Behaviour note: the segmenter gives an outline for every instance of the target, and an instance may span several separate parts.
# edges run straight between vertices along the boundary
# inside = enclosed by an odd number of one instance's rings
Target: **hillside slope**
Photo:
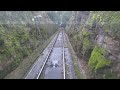
[[[120,74],[119,70],[120,66],[119,62],[120,60],[120,32],[119,28],[120,24],[120,12],[118,11],[77,11],[73,13],[73,14],[67,25],[66,30],[67,33],[69,37],[71,43],[73,47],[76,52],[78,57],[83,60],[86,64],[86,68],[87,66],[91,72],[91,78],[104,78],[102,79],[109,78],[120,78]]]
[[[54,23],[49,17],[47,13],[48,12],[40,11],[5,11],[1,11],[0,14],[0,78],[3,78],[9,73],[18,67],[19,65],[24,59],[25,58],[31,55],[32,52],[38,47],[42,46],[45,41],[50,38],[50,36],[54,34],[55,33],[57,28],[56,27]]]

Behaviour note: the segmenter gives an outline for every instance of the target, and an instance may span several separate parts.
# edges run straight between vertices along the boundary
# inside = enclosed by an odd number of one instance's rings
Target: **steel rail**
[[[63,77],[65,80],[65,65],[64,54],[65,56],[64,51],[64,30],[63,33],[63,59],[62,57],[63,61]]]
[[[38,80],[46,64],[47,60],[48,60],[51,53],[57,40],[59,35],[59,32],[58,34],[53,45],[52,46],[52,47],[47,56],[43,64],[41,69],[40,70],[38,74],[37,78]]]
[[[58,35],[57,35],[53,45],[52,46],[52,47],[47,56],[45,60],[43,65],[42,66],[42,67],[39,72],[36,79],[38,79],[41,74],[42,71],[45,65],[47,60],[48,60],[50,53],[51,53],[54,46],[57,40],[58,36],[60,32],[58,32]],[[37,60],[32,67],[29,72],[26,76],[25,79],[27,79],[27,77],[35,66],[37,64],[38,60]]]

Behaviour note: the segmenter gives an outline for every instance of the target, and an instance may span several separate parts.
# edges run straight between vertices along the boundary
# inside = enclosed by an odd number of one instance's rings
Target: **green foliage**
[[[83,44],[83,57],[85,53],[88,49],[92,48],[92,42],[89,37],[90,37],[91,33],[85,30],[83,30],[81,37],[81,41]]]
[[[46,28],[44,25],[43,27],[41,26],[39,34],[38,33],[37,34],[38,30],[34,25],[35,24],[29,24],[31,25],[27,26],[20,24],[21,25],[14,24],[14,26],[10,26],[6,24],[7,25],[2,26],[1,24],[0,29],[0,63],[10,62],[11,63],[7,65],[2,69],[4,70],[0,70],[0,78],[2,78],[8,73],[16,68],[20,63],[23,59],[24,58],[28,56],[28,55],[32,53],[32,51],[40,45],[44,43],[44,41],[48,39],[56,30],[55,27],[50,27],[48,31],[47,25]],[[7,27],[9,27],[9,31],[8,29]],[[30,30],[27,29],[30,28]],[[51,31],[52,30],[54,31]]]
[[[110,64],[111,63],[110,60],[106,59],[105,56],[105,49],[101,48],[97,46],[95,46],[94,50],[92,52],[91,56],[89,60],[89,63],[88,63],[92,69],[93,70],[97,71],[96,70]]]
[[[119,74],[114,72],[112,73],[111,71],[107,71],[104,75],[103,78],[106,79],[119,79],[120,77],[116,76]]]
[[[36,24],[25,23],[27,24],[0,24],[0,64],[5,64],[1,67],[4,69],[0,70],[0,78],[2,78],[7,74],[13,70],[20,64],[22,60],[33,52],[33,50],[37,48],[37,46],[39,46],[45,42],[49,37],[55,33],[56,29],[54,28],[56,28],[52,23],[49,29],[47,25],[42,25],[40,26],[40,30],[38,30],[38,28],[34,25]],[[26,18],[29,19],[29,17]],[[0,17],[1,19],[1,15]],[[16,21],[18,21],[17,19]],[[10,22],[12,22],[11,20]]]
[[[48,13],[49,17],[56,23],[60,24],[62,22],[63,24],[67,24],[66,23],[69,19],[71,17],[72,13],[71,11],[61,11],[57,12],[51,11],[49,12]]]
[[[77,62],[76,64],[74,59],[73,62],[74,68],[77,78],[80,79],[82,78],[81,75],[79,68],[77,64]]]
[[[2,70],[0,70],[0,78],[4,78],[4,76],[8,73],[9,73],[17,67],[20,63],[20,59],[17,59],[13,61]]]
[[[83,37],[86,37],[90,35],[90,32],[84,30],[82,33]]]
[[[87,21],[87,24],[91,26],[94,24],[92,23],[96,23],[98,25],[102,26],[104,32],[107,33],[113,37],[120,39],[120,11],[93,11],[90,13],[90,17]]]
[[[88,50],[90,47],[91,49],[92,43],[89,39],[90,38],[84,38],[83,41],[83,56],[85,54],[86,50]]]
[[[72,28],[76,27],[72,25],[68,25],[69,30],[65,30],[72,36],[69,36],[70,42],[71,40],[72,45],[78,56],[78,57],[82,55],[84,57],[79,57],[84,59],[82,60],[87,60],[86,57],[87,56],[89,57],[88,53],[90,53],[91,55],[89,59],[89,65],[93,71],[97,71],[99,72],[95,73],[95,77],[102,75],[104,70],[108,71],[108,68],[114,68],[114,66],[112,64],[110,65],[111,61],[107,58],[108,53],[106,53],[105,49],[100,47],[96,46],[97,45],[97,41],[99,37],[96,36],[102,35],[106,37],[107,36],[111,37],[113,40],[120,41],[120,11],[90,11],[90,13],[87,20],[84,19],[84,14],[81,12],[77,12],[79,13],[78,17],[80,17],[81,21],[77,24],[81,24],[77,31],[79,32],[76,34],[70,34],[76,31]],[[106,74],[105,78],[112,78],[117,77],[111,73],[107,73],[109,74]],[[74,13],[71,18],[69,22],[69,23],[73,23],[73,21],[75,18],[75,13]],[[85,21],[85,23],[83,24],[80,23],[83,21]],[[104,42],[104,40],[103,39],[103,43],[106,44],[108,44]],[[106,46],[107,50],[108,49],[110,48]],[[107,67],[105,66],[110,66],[109,65],[112,67]],[[76,18],[77,20],[79,19],[77,18]],[[72,38],[75,37],[77,38]],[[85,17],[87,17],[86,15]],[[81,28],[82,26],[82,30]],[[116,75],[118,75],[117,73]],[[79,33],[81,34],[78,34]],[[77,39],[78,38],[80,39]],[[91,52],[92,50],[92,53]]]
[[[62,23],[65,24],[66,24],[66,23],[70,18],[72,14],[72,12],[68,11],[63,11],[62,15],[61,19],[62,17]]]
[[[52,11],[47,13],[49,14],[48,15],[51,19],[52,20],[56,23],[60,23],[60,13],[59,13]]]

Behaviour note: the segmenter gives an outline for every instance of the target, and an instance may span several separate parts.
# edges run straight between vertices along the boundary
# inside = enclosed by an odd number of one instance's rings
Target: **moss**
[[[91,68],[91,69],[96,71],[96,70],[101,68],[105,66],[110,64],[111,63],[110,60],[106,59],[104,55],[105,55],[105,49],[98,47],[100,46],[95,46],[94,50],[92,52],[91,56],[89,60],[89,63],[88,63]]]

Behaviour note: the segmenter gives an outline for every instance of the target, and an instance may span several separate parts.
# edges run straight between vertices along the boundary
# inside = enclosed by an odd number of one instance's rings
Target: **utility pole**
[[[77,11],[74,11],[75,15],[74,13],[75,17],[75,30],[77,30],[77,24],[76,26],[77,22]]]
[[[40,32],[39,23],[40,25],[39,21],[40,23],[40,18],[43,16],[40,15],[36,15],[38,16],[33,16],[35,17],[31,20],[35,21],[36,28],[37,28],[36,32],[36,36],[38,36]]]

